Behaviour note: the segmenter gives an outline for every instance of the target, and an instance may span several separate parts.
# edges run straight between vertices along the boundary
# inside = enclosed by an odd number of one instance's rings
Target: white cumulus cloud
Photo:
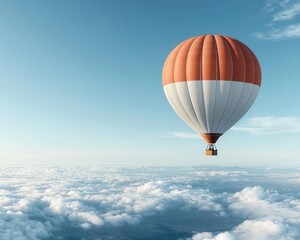
[[[286,235],[285,237],[284,226],[280,223],[276,223],[272,221],[268,220],[247,220],[234,229],[233,234],[234,235],[239,239],[260,240],[258,239],[265,240],[277,239],[279,240],[288,239]]]
[[[228,197],[229,207],[232,210],[233,214],[240,217],[243,216],[246,220],[234,227],[229,231],[223,232],[215,235],[209,232],[199,233],[195,234],[191,239],[204,239],[208,240],[229,239],[266,240],[297,240],[300,236],[300,212],[298,207],[299,202],[294,200],[291,198],[282,199],[279,197],[277,192],[271,192],[259,186],[252,187],[247,187],[238,192],[234,193],[233,195]]]

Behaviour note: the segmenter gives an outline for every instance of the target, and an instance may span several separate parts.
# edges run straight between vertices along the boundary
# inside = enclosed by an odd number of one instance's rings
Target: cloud
[[[199,233],[195,234],[192,238],[192,240],[203,240],[207,239],[206,240],[211,238],[213,237],[212,233],[206,232],[202,232],[204,233]]]
[[[300,169],[270,169],[257,171],[253,169],[211,167],[169,168],[104,168],[94,167],[0,167],[1,184],[0,189],[0,240],[15,239],[19,240],[32,239],[139,239],[154,239],[231,240],[247,239],[252,240],[293,240],[300,239],[300,204],[298,186],[294,179],[300,177]],[[232,178],[237,180],[232,184]]]
[[[253,117],[247,120],[243,123],[233,127],[231,129],[235,131],[246,132],[253,135],[270,135],[288,133],[300,133],[300,118],[296,117],[284,117],[268,116],[263,117]],[[160,137],[180,138],[193,139],[199,139],[200,135],[199,134],[180,132],[171,132],[164,135],[160,135]],[[300,30],[300,24],[299,27]]]
[[[117,227],[122,225],[125,223],[132,225],[138,224],[140,221],[140,217],[138,216],[130,216],[129,214],[125,213],[118,214],[116,215],[112,215],[111,213],[107,213],[104,218],[106,222],[110,224],[115,227]]]
[[[271,0],[266,2],[264,8],[263,7],[264,16],[268,18],[268,23],[266,32],[257,32],[252,34],[258,39],[271,40],[280,40],[285,39],[296,38],[300,37],[300,23],[295,21],[291,22],[295,18],[300,15],[300,1],[280,0]],[[287,24],[284,26],[278,24],[283,22]]]
[[[169,133],[162,135],[158,135],[161,137],[177,138],[195,139],[199,139],[200,137],[200,135],[195,133],[191,133],[179,132],[169,132]]]
[[[82,239],[90,234],[94,240],[94,235],[98,228],[113,238],[121,238],[117,229],[125,229],[121,234],[126,234],[126,229],[140,224],[146,218],[153,218],[166,212],[181,209],[179,220],[183,219],[181,215],[192,211],[196,213],[207,212],[218,215],[222,212],[222,208],[210,191],[199,189],[193,189],[184,183],[176,184],[180,179],[164,178],[153,180],[151,171],[142,174],[140,170],[129,170],[84,168],[50,168],[39,167],[35,168],[0,168],[1,179],[0,196],[0,238],[4,240],[9,239],[63,239],[67,237],[73,239]],[[131,231],[137,231],[135,226]],[[98,236],[104,233],[99,233]],[[148,235],[152,230],[150,229]]]
[[[300,133],[300,118],[294,117],[282,117],[268,116],[266,117],[254,117],[249,119],[244,123],[232,128],[232,130],[236,131],[240,131],[249,133],[253,135],[270,135],[274,134],[293,133]]]
[[[247,220],[234,229],[233,234],[234,235],[239,239],[247,239],[251,240],[258,239],[266,239],[264,240],[273,239],[287,239],[284,235],[284,227],[282,224],[278,223],[268,220]]]
[[[234,227],[230,231],[226,231],[215,235],[211,232],[199,233],[195,234],[191,239],[204,239],[208,240],[229,239],[266,240],[294,240],[299,239],[300,235],[299,226],[300,228],[300,222],[299,218],[300,216],[299,201],[289,197],[285,196],[285,199],[279,196],[278,192],[270,191],[266,190],[260,186],[255,186],[253,187],[247,187],[238,192],[234,193],[233,195],[228,197],[229,208],[235,216],[242,217],[246,220]]]
[[[68,218],[72,221],[77,221],[82,223],[80,224],[92,224],[96,226],[100,226],[104,224],[104,221],[98,216],[96,215],[98,214],[92,211],[87,212],[81,211],[72,211],[68,216]]]
[[[287,4],[290,2],[288,1],[284,1],[280,3],[281,9],[280,11],[276,12],[273,16],[273,21],[275,22],[279,21],[283,21],[290,20],[294,18],[298,15],[300,14],[300,4],[297,0],[297,2],[293,2],[292,4]]]
[[[221,233],[217,235],[214,238],[213,235],[210,233],[207,232],[203,233],[199,233],[193,236],[192,239],[193,240],[236,240],[236,238],[234,236],[227,232]]]
[[[244,171],[237,171],[239,170],[231,171],[227,171],[220,170],[216,171],[204,171],[196,172],[195,174],[198,176],[205,177],[209,176],[210,177],[222,177],[226,176],[233,177],[239,177],[244,175],[248,175],[248,172]]]
[[[265,39],[276,40],[292,38],[296,38],[300,37],[300,24],[292,24],[294,25],[290,25],[286,26],[271,30],[265,33],[255,33],[253,34],[256,38],[261,39]]]
[[[287,240],[292,238],[287,238],[283,235],[284,233],[284,227],[280,224],[275,223],[271,221],[265,221],[245,220],[242,224],[238,225],[235,229],[230,232],[223,232],[218,234],[214,236],[210,233],[206,233],[202,237],[202,233],[195,234],[192,238],[192,240],[237,240],[241,239],[254,240]]]

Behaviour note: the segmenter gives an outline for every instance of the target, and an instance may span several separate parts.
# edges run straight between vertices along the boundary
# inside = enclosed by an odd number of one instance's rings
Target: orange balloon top
[[[164,64],[162,76],[163,86],[175,82],[205,80],[222,80],[246,82],[261,86],[261,70],[259,62],[253,52],[244,44],[236,39],[225,36],[217,35],[204,35],[191,38],[178,45],[168,56]]]

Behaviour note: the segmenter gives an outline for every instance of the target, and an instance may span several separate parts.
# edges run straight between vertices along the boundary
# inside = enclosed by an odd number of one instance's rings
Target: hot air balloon
[[[180,44],[171,51],[164,64],[162,75],[163,88],[167,99],[173,109],[183,121],[204,138],[208,144],[206,151],[206,155],[217,155],[217,149],[215,144],[220,137],[245,115],[255,100],[259,91],[261,83],[261,72],[260,65],[255,55],[245,44],[231,37],[219,35],[203,35],[188,39]]]

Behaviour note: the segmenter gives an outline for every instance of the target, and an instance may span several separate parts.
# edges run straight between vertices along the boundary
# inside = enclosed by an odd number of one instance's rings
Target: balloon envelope
[[[167,58],[164,64],[162,76],[163,88],[168,101],[178,116],[205,139],[210,144],[215,144],[219,137],[234,125],[249,109],[255,100],[261,85],[261,71],[259,63],[253,52],[244,44],[236,39],[225,36],[217,35],[204,35],[191,38],[183,42],[173,49]]]

